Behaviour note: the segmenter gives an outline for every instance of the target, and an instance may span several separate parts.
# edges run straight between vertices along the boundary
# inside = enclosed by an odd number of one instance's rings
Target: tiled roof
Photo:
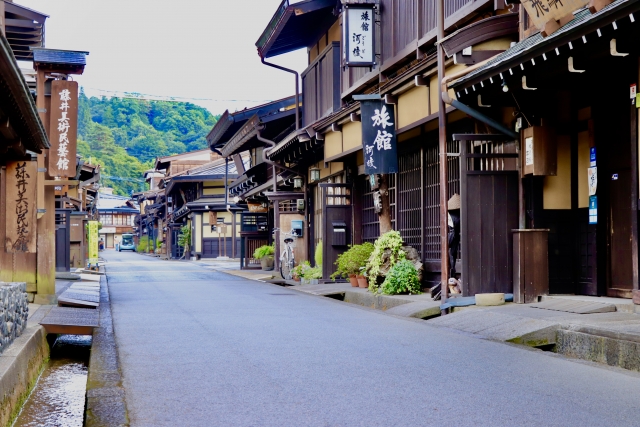
[[[33,49],[34,61],[36,63],[66,64],[81,65],[86,65],[86,57],[89,52],[60,50],[52,49],[36,48],[38,49]]]
[[[454,88],[463,87],[485,75],[486,77],[493,76],[499,67],[504,66],[508,63],[517,62],[520,58],[530,54],[532,50],[546,46],[549,46],[549,50],[553,49],[555,43],[559,42],[561,38],[587,24],[598,19],[603,18],[607,15],[628,4],[635,3],[635,0],[616,0],[598,12],[593,14],[586,8],[574,12],[575,18],[550,36],[543,37],[539,32],[518,43],[509,49],[491,59],[484,65],[464,76],[450,83],[449,87]]]

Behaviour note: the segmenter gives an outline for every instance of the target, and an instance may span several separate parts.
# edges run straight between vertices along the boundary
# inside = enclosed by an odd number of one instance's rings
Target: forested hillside
[[[113,187],[116,194],[125,195],[145,189],[142,179],[144,171],[151,168],[156,157],[164,156],[207,148],[205,137],[218,119],[205,109],[190,103],[123,98],[89,98],[81,91],[79,102],[78,151],[86,160],[101,165],[102,182],[104,186]]]

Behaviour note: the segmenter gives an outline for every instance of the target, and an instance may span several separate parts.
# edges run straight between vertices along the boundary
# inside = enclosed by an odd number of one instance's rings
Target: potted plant
[[[368,288],[369,286],[368,280],[365,274],[366,272],[366,266],[364,266],[360,268],[360,272],[359,273],[356,277],[358,287],[363,288]]]
[[[335,264],[337,268],[336,272],[330,277],[335,280],[338,277],[348,278],[352,286],[355,287],[359,286],[357,276],[361,275],[361,268],[365,266],[374,248],[371,243],[366,243],[359,245],[353,245],[345,252],[339,255]]]
[[[322,269],[319,267],[310,267],[306,268],[302,274],[303,284],[318,284],[318,280],[322,278]]]
[[[299,281],[303,278],[306,271],[311,268],[309,261],[304,261],[295,266],[291,271],[292,277],[295,281]]]
[[[274,266],[274,261],[275,247],[272,245],[264,245],[257,248],[254,252],[253,256],[255,259],[259,259],[262,267],[262,270],[267,271],[273,270]]]

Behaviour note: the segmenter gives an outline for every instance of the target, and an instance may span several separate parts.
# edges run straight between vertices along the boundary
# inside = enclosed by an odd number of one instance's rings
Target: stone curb
[[[15,340],[0,357],[0,426],[9,426],[18,414],[24,401],[28,396],[37,381],[44,364],[49,359],[49,347],[46,337],[46,332],[43,327],[38,324],[39,320],[51,306],[44,306],[39,308],[28,322],[29,324],[20,337]]]
[[[129,426],[129,422],[124,391],[113,327],[109,295],[107,275],[101,277],[100,304],[100,327],[94,329],[88,373],[85,415],[85,427],[104,427]]]

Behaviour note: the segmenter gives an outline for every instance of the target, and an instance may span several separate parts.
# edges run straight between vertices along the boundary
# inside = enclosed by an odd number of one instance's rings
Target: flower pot
[[[358,282],[357,277],[356,275],[349,275],[349,280],[352,287],[357,287],[359,286]]]
[[[261,266],[263,271],[270,271],[274,269],[274,258],[272,257],[268,257],[268,256],[260,259]]]
[[[357,276],[357,278],[358,286],[361,288],[368,288],[369,285],[366,277],[364,276]]]

